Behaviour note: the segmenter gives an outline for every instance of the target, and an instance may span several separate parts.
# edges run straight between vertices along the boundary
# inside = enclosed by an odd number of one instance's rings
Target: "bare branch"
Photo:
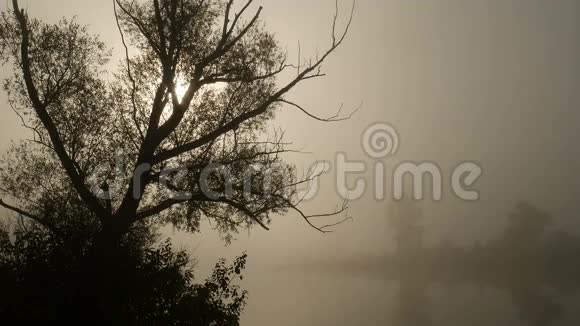
[[[199,69],[203,69],[212,62],[218,59],[228,52],[232,47],[236,45],[238,41],[242,39],[255,24],[257,21],[263,9],[264,8],[260,6],[253,18],[250,21],[240,32],[240,33],[229,42],[227,42],[227,38],[231,33],[235,27],[234,24],[230,29],[230,30],[226,35],[226,39],[222,39],[219,43],[215,50],[203,60],[201,62],[199,65]],[[244,9],[254,0],[250,0]],[[236,15],[236,23],[238,17]]]
[[[202,194],[198,194],[188,199],[169,199],[162,202],[156,206],[144,210],[137,214],[137,220],[140,220],[160,214],[174,207],[191,201],[196,202],[203,202],[222,203],[232,207],[239,211],[254,221],[264,229],[269,231],[269,229],[263,222],[258,219],[258,215],[250,210],[242,204],[230,199],[224,197],[216,199],[211,199]]]
[[[227,198],[222,198],[217,200],[218,202],[222,202],[234,208],[243,213],[248,217],[254,221],[264,229],[266,230],[270,230],[263,222],[258,219],[259,214],[257,214],[251,211],[241,204]]]
[[[226,3],[226,8],[224,18],[224,22],[223,27],[221,40],[223,40],[227,39],[228,30],[229,22],[229,17],[231,8],[233,4],[234,0],[229,0],[227,4]]]
[[[144,141],[144,135],[140,125],[138,122],[137,117],[136,92],[136,82],[133,77],[131,67],[129,54],[129,50],[125,40],[124,34],[121,27],[117,11],[117,0],[113,0],[113,5],[116,22],[121,38],[125,51],[126,60],[128,77],[132,83],[131,98],[133,108],[132,117],[141,139],[141,141]]]
[[[156,206],[147,208],[137,213],[136,220],[142,220],[162,213],[167,210],[168,210],[178,205],[185,204],[188,200],[169,199],[160,203]]]
[[[288,68],[294,65],[284,64],[272,72],[261,75],[250,77],[226,77],[208,76],[203,79],[200,84],[204,85],[223,82],[227,83],[231,83],[240,82],[249,83],[274,77],[282,72]]]
[[[141,20],[131,13],[130,9],[124,7],[120,1],[121,0],[115,0],[120,9],[122,10],[124,14],[126,14],[140,31],[142,35],[146,38],[150,46],[151,46],[155,53],[160,54],[160,45],[156,42],[153,39],[150,34],[146,29],[144,24]]]
[[[62,236],[63,235],[55,225],[43,219],[16,207],[10,205],[6,203],[0,198],[0,206],[18,214],[19,216],[27,218],[44,227],[54,234],[58,236]]]
[[[248,1],[240,11],[236,14],[233,22],[232,23],[231,27],[225,36],[226,36],[224,40],[227,41],[227,38],[233,33],[234,29],[236,26],[239,19],[244,13],[251,4],[252,4],[253,0],[248,0]]]
[[[355,110],[348,115],[344,117],[340,117],[340,115],[344,106],[344,104],[342,104],[336,114],[327,118],[321,118],[311,113],[307,110],[305,109],[301,106],[293,102],[288,101],[283,99],[282,99],[277,102],[281,102],[292,106],[298,109],[304,113],[308,116],[316,120],[323,122],[338,122],[347,120],[351,119],[354,114],[359,111],[361,106],[360,106]]]
[[[331,217],[339,215],[345,212],[347,212],[348,208],[347,203],[349,201],[345,200],[341,208],[336,210],[331,213],[320,214],[308,215],[303,212],[297,205],[287,201],[289,207],[300,215],[306,222],[309,225],[316,230],[323,233],[330,233],[333,231],[328,231],[327,229],[337,226],[346,222],[347,221],[353,219],[348,215],[343,219],[335,223],[326,225],[319,227],[314,224],[311,219],[322,217]]]

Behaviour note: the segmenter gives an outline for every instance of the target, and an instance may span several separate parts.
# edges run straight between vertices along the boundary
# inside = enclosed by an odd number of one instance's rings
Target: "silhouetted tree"
[[[412,260],[419,253],[423,250],[423,237],[424,230],[421,225],[422,213],[418,204],[412,200],[410,196],[406,196],[403,200],[393,203],[388,214],[389,227],[393,230],[397,256],[402,259]]]
[[[526,202],[521,202],[516,205],[515,210],[510,213],[508,217],[508,225],[496,243],[498,246],[502,247],[507,253],[511,253],[515,255],[531,254],[540,255],[539,249],[544,243],[546,234],[553,219],[549,214]]]
[[[264,30],[259,20],[262,8],[244,19],[253,2],[249,0],[234,14],[234,0],[193,0],[113,1],[118,28],[127,55],[115,74],[105,75],[110,53],[106,45],[73,20],[64,19],[57,24],[48,24],[32,18],[13,0],[12,9],[2,13],[0,25],[0,47],[2,61],[13,66],[13,74],[4,84],[11,106],[34,135],[32,139],[15,144],[3,160],[0,175],[3,196],[0,205],[31,221],[39,227],[73,246],[83,232],[89,233],[91,255],[99,280],[95,281],[102,290],[100,301],[104,315],[118,316],[115,286],[122,282],[118,268],[126,258],[124,247],[131,237],[131,231],[140,225],[169,223],[177,228],[192,232],[199,231],[201,217],[208,217],[227,241],[233,232],[258,225],[266,229],[272,215],[294,210],[316,229],[324,232],[327,227],[317,227],[311,219],[340,214],[346,210],[345,205],[330,214],[307,215],[300,209],[296,186],[312,179],[296,180],[293,165],[285,164],[280,155],[288,150],[280,135],[269,138],[264,136],[275,112],[283,107],[296,109],[315,119],[327,122],[346,119],[338,114],[329,118],[320,118],[287,98],[290,91],[303,82],[323,76],[320,65],[344,42],[353,14],[342,34],[336,34],[338,11],[334,18],[331,46],[314,60],[289,65],[273,35]],[[62,211],[75,212],[74,219],[63,224]],[[289,79],[279,83],[279,76]],[[175,167],[186,168],[178,173]]]
[[[5,320],[36,321],[40,320],[90,322],[97,324],[144,324],[201,325],[237,325],[247,295],[234,284],[245,266],[246,256],[239,257],[230,268],[222,259],[217,265],[211,278],[203,284],[193,284],[193,266],[185,251],[174,251],[168,240],[161,242],[155,224],[145,221],[134,224],[117,248],[117,258],[114,275],[105,279],[101,278],[99,264],[103,263],[95,257],[95,240],[99,230],[98,225],[89,223],[83,213],[84,206],[58,205],[67,199],[67,193],[53,193],[52,197],[41,202],[47,213],[42,219],[55,220],[54,227],[59,233],[52,232],[38,224],[24,219],[11,219],[0,228],[0,316]],[[104,293],[109,301],[108,310],[103,305]]]

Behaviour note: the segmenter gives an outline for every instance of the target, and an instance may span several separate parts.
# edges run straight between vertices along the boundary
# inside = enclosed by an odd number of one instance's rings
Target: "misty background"
[[[402,140],[398,154],[381,161],[390,168],[403,161],[435,161],[444,171],[444,196],[442,202],[418,202],[426,245],[433,246],[443,243],[465,247],[491,242],[505,229],[507,216],[522,199],[551,214],[554,227],[572,232],[580,231],[578,216],[580,188],[580,154],[576,133],[580,120],[580,2],[573,0],[500,0],[478,1],[450,0],[358,0],[354,20],[348,39],[323,67],[327,77],[305,83],[288,97],[322,116],[332,115],[343,102],[347,111],[363,103],[362,109],[349,121],[327,124],[315,121],[288,107],[280,111],[275,121],[295,147],[309,153],[288,156],[302,171],[318,160],[333,160],[340,151],[351,160],[367,162],[368,172],[357,176],[367,180],[367,191],[364,197],[350,203],[351,221],[335,228],[332,234],[319,234],[294,213],[274,218],[270,231],[255,229],[239,235],[227,248],[209,224],[195,236],[166,231],[198,260],[198,280],[204,279],[219,257],[233,257],[246,250],[250,256],[243,285],[251,296],[241,325],[393,325],[398,283],[369,274],[344,275],[322,268],[328,264],[347,265],[354,259],[389,256],[395,249],[389,215],[395,204],[390,200],[376,201],[373,196],[375,160],[365,155],[360,138],[366,127],[381,120],[395,126]],[[330,45],[334,0],[262,1],[264,21],[293,59],[298,59],[298,42],[304,57],[313,57]],[[435,284],[428,291],[433,325],[517,325],[521,322],[508,296],[497,289],[465,286],[445,287]],[[112,1],[28,0],[20,4],[34,17],[53,22],[64,16],[74,16],[114,49],[111,70],[124,55],[113,13]],[[475,186],[482,198],[476,202],[463,202],[452,195],[448,180],[453,167],[464,161],[476,161],[485,171]],[[1,93],[0,148],[4,151],[11,141],[28,136]],[[335,190],[334,173],[322,178],[318,196],[304,207],[309,212],[330,211],[343,202]],[[567,300],[568,314],[556,325],[570,325],[580,321],[580,300]],[[339,0],[343,24],[348,15],[351,1]]]

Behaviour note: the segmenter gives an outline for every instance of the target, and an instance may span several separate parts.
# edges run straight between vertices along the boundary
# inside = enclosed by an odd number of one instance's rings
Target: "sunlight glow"
[[[176,93],[180,101],[181,101],[186,93],[189,86],[190,85],[186,82],[181,82],[181,81],[177,83],[176,89]],[[225,89],[227,85],[227,83],[220,82],[218,83],[212,84],[208,86],[206,86],[208,90],[209,89],[219,92]]]
[[[188,84],[186,83],[181,83],[180,81],[176,87],[176,93],[180,101],[182,100],[188,88]]]

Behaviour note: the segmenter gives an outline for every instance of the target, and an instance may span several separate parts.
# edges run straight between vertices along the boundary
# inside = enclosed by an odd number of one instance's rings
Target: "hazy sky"
[[[464,244],[491,239],[503,225],[505,216],[518,200],[527,200],[550,212],[564,225],[578,228],[580,184],[580,156],[576,131],[580,122],[580,2],[573,0],[430,0],[358,0],[352,29],[344,45],[324,66],[327,78],[304,84],[289,97],[323,115],[331,115],[343,102],[346,110],[365,104],[352,120],[335,124],[324,124],[308,119],[295,110],[283,109],[276,121],[296,147],[312,153],[288,158],[304,168],[316,160],[333,160],[337,152],[345,152],[350,160],[364,160],[371,168],[376,161],[365,156],[360,144],[364,128],[377,121],[388,122],[397,128],[401,138],[399,154],[384,161],[389,167],[406,160],[437,162],[447,173],[461,161],[476,161],[484,168],[484,174],[477,184],[482,199],[475,203],[462,203],[446,191],[442,203],[422,203],[431,241],[448,240]],[[208,227],[203,235],[178,236],[180,240],[200,258],[200,268],[205,271],[220,255],[231,256],[247,249],[250,256],[247,285],[251,299],[243,325],[350,325],[335,312],[345,307],[356,308],[358,303],[333,297],[333,281],[294,278],[274,272],[276,266],[318,259],[343,259],[359,253],[374,254],[389,251],[390,245],[387,217],[389,201],[376,202],[370,194],[350,204],[354,221],[340,226],[332,235],[321,235],[310,228],[294,214],[275,219],[270,232],[256,229],[238,236],[238,240],[226,249]],[[317,49],[323,50],[329,45],[334,0],[264,1],[263,18],[268,29],[275,32],[291,58],[295,58],[300,40],[303,56],[315,55]],[[121,53],[121,44],[115,27],[111,0],[29,0],[20,2],[33,16],[53,21],[62,16],[75,15],[114,48],[116,59]],[[25,133],[1,94],[0,147],[5,149],[10,139],[19,139]],[[321,193],[307,208],[317,211],[332,209],[342,201],[335,192],[332,177],[323,178]],[[322,292],[305,302],[304,292],[310,281],[318,285]],[[351,2],[340,0],[342,17],[347,16]],[[290,316],[288,312],[295,312],[294,320],[280,321],[280,316]],[[363,286],[354,281],[344,286],[353,289]],[[361,175],[371,182],[373,173]]]

